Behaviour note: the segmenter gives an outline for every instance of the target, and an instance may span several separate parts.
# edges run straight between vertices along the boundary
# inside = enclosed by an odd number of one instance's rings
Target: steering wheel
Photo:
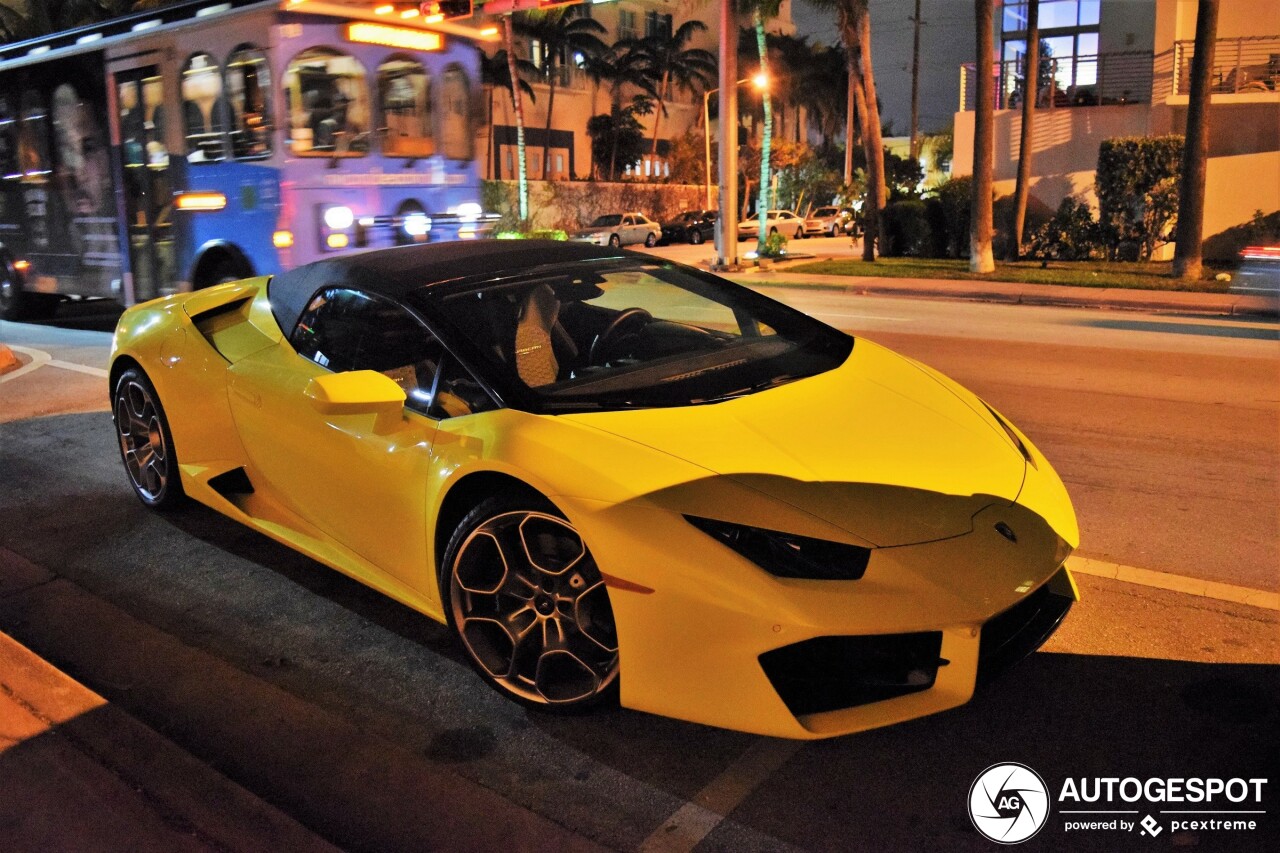
[[[621,337],[620,330],[626,326],[632,324],[642,325],[652,321],[653,317],[645,308],[633,307],[620,311],[594,340],[591,346],[589,356],[589,363],[593,365],[602,364],[610,346],[617,342],[613,339]]]

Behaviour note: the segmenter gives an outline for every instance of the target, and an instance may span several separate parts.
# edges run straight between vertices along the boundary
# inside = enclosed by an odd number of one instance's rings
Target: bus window
[[[33,90],[27,90],[22,97],[22,120],[19,130],[19,163],[24,179],[45,181],[50,172],[50,163],[48,143],[48,116],[40,95]]]
[[[233,157],[239,160],[265,157],[271,154],[273,125],[270,101],[270,73],[265,54],[250,45],[236,49],[229,57],[226,70],[226,87],[231,110],[231,122],[230,137]]]
[[[0,178],[12,180],[18,176],[17,139],[17,105],[11,101],[11,95],[7,93],[0,93]]]
[[[284,84],[288,96],[290,113],[290,147],[296,155],[333,157],[362,156],[367,151],[370,126],[364,67],[354,58],[326,48],[311,48],[295,56],[288,64]]]
[[[471,98],[470,85],[466,73],[460,65],[452,64],[445,69],[441,90],[441,101],[442,115],[440,132],[441,148],[445,157],[456,160],[467,160],[472,158],[474,137],[471,128]]]
[[[382,115],[383,153],[387,155],[415,158],[430,156],[436,151],[432,131],[432,116],[429,81],[424,67],[415,60],[393,56],[378,67],[378,87],[379,105]]]
[[[182,73],[181,89],[184,124],[187,143],[187,160],[192,163],[213,162],[225,159],[224,135],[228,129],[228,106],[223,94],[222,79],[217,61],[208,53],[197,53],[188,60]]]

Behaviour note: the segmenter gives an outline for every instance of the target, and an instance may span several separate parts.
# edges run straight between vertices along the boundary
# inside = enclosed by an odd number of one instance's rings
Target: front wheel
[[[167,419],[153,385],[140,369],[130,368],[123,373],[117,382],[113,396],[113,414],[122,458],[132,487],[143,504],[156,509],[168,509],[180,503],[184,496],[178,472],[177,460]]]
[[[802,239],[806,237],[803,227],[797,229],[795,235],[795,239]]]
[[[524,704],[549,709],[581,709],[615,696],[618,673],[618,641],[610,601],[601,573],[579,532],[549,505],[535,499],[489,498],[470,512],[456,529],[444,554],[441,583],[447,619],[459,636],[474,668],[499,692]]]
[[[614,248],[619,248],[621,244],[620,237],[616,234],[614,234],[609,237],[608,243],[609,247]]]
[[[644,243],[645,247],[650,248],[654,247],[656,245],[657,239],[653,232],[649,232],[646,237]]]

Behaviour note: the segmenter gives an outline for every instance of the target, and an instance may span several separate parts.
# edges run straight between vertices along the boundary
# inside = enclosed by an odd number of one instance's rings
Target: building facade
[[[550,87],[546,81],[530,80],[536,98],[532,102],[526,97],[523,103],[528,177],[535,180],[587,179],[592,173],[591,141],[586,132],[588,119],[611,110],[612,95],[608,84],[598,84],[569,56],[557,75],[554,105],[550,98]],[[711,2],[695,3],[684,0],[606,0],[575,5],[573,13],[593,18],[606,29],[598,36],[607,46],[627,38],[642,38],[663,32],[672,33],[690,19],[702,21],[708,29],[695,35],[687,47],[702,49],[719,56],[719,5]],[[509,180],[516,178],[516,125],[510,95],[504,90],[484,91],[487,121],[482,123],[476,145],[484,153],[483,176]],[[672,87],[658,122],[658,156],[647,156],[629,167],[631,175],[639,179],[662,179],[668,172],[664,156],[670,140],[702,126],[703,96]],[[542,45],[516,34],[516,55],[542,67]],[[779,16],[767,23],[768,31],[792,35],[791,0],[783,0]],[[642,118],[645,138],[650,139],[656,114]],[[619,95],[624,104],[641,89],[625,85]],[[548,106],[553,110],[550,133],[546,133]],[[502,45],[485,45],[486,51],[491,57]]]
[[[1041,43],[1049,48],[1037,74],[1037,111],[1034,125],[1031,196],[1052,209],[1069,195],[1095,202],[1094,177],[1100,142],[1111,137],[1181,133],[1185,131],[1197,8],[1195,0],[1042,0],[1040,7]],[[1206,237],[1251,219],[1255,212],[1280,210],[1280,4],[1238,0],[1221,0],[1212,75],[1205,224]],[[1021,128],[1021,79],[1026,41],[1026,5],[1010,1],[996,10],[996,64],[987,80],[996,89],[994,184],[998,195],[1012,194],[1015,186]],[[962,68],[961,99],[955,118],[954,176],[973,173],[973,100],[978,78],[971,65]]]

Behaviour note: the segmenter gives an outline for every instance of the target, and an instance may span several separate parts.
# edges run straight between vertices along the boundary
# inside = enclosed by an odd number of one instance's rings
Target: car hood
[[[576,414],[559,416],[673,456],[830,523],[875,546],[890,546],[932,541],[970,532],[973,514],[994,503],[1016,499],[1025,474],[1025,459],[974,394],[880,346],[860,338],[844,365],[827,373],[724,402],[698,406]],[[731,498],[729,503],[706,507],[706,515],[734,522]]]

